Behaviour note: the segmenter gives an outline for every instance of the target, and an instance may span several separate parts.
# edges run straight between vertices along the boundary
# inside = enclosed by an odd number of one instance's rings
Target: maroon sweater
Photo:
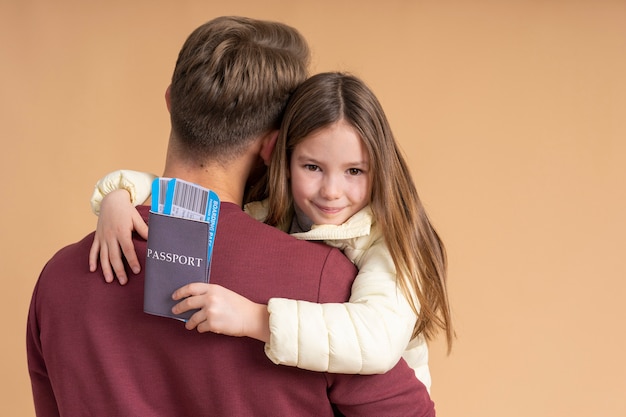
[[[433,404],[424,387],[402,361],[388,374],[366,376],[319,373],[274,364],[265,356],[263,343],[256,340],[186,330],[181,321],[149,315],[143,312],[143,274],[131,276],[128,285],[106,284],[101,273],[88,272],[88,254],[93,238],[92,234],[82,240],[59,251],[46,265],[35,288],[29,312],[27,335],[28,362],[36,410],[38,416],[260,416],[332,416],[334,407],[346,415],[370,416],[434,416]],[[338,251],[321,244],[300,241],[250,218],[237,205],[225,203],[221,206],[210,281],[225,286],[257,302],[267,302],[270,297],[286,297],[321,302],[341,302],[347,300],[355,273],[354,266]],[[146,241],[134,239],[140,258],[145,257]],[[140,212],[147,220],[147,207],[139,207]]]

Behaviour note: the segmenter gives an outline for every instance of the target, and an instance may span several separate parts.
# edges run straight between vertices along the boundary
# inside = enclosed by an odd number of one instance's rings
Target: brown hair
[[[172,126],[186,156],[198,161],[218,157],[220,161],[226,162],[248,144],[249,140],[279,126],[286,102],[293,91],[306,77],[309,55],[307,43],[296,29],[281,23],[232,16],[216,18],[202,25],[188,37],[179,54],[170,87],[170,109]]]
[[[361,137],[369,153],[372,179],[372,194],[370,204],[375,222],[381,230],[397,271],[397,283],[418,316],[412,337],[422,333],[430,341],[440,328],[445,332],[449,350],[454,336],[446,285],[447,261],[444,245],[432,225],[420,200],[406,163],[392,133],[390,126],[379,101],[363,81],[351,75],[340,73],[322,73],[309,78],[294,93],[287,106],[269,172],[269,212],[266,223],[287,230],[294,212],[288,177],[290,157],[297,144],[316,131],[342,120],[353,126]]]

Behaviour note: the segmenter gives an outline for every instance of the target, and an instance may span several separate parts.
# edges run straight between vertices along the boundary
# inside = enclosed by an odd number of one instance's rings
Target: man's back
[[[363,377],[326,374],[275,365],[265,357],[263,343],[249,338],[237,338],[186,330],[180,321],[143,314],[143,275],[136,276],[124,287],[106,284],[101,275],[88,273],[86,260],[93,235],[62,250],[46,266],[35,291],[30,313],[28,334],[29,364],[38,415],[49,415],[58,405],[61,415],[219,416],[262,415],[333,415],[330,400],[346,415],[410,415],[434,415],[431,402],[425,390],[403,362],[389,374]],[[210,282],[222,285],[257,302],[266,302],[271,297],[288,297],[320,302],[342,302],[348,299],[355,268],[338,252],[318,244],[301,242],[251,219],[234,204],[222,204],[216,238]],[[145,257],[145,241],[135,240],[140,259]]]

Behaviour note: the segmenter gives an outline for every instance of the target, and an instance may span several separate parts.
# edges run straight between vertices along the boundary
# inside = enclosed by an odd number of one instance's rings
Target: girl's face
[[[295,205],[315,224],[329,224],[340,225],[357,212],[369,204],[371,195],[371,182],[369,170],[369,156],[361,138],[353,127],[345,121],[341,120],[308,136],[295,146],[290,163],[291,189]]]

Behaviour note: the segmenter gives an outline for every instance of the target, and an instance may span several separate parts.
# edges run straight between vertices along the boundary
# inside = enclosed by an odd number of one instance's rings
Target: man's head
[[[208,159],[223,163],[236,156],[253,140],[279,126],[285,105],[292,91],[306,78],[309,55],[307,43],[297,30],[281,23],[257,20],[240,17],[220,17],[206,23],[195,30],[187,39],[179,54],[169,91],[169,102],[173,135],[180,153],[186,159],[202,163]]]

